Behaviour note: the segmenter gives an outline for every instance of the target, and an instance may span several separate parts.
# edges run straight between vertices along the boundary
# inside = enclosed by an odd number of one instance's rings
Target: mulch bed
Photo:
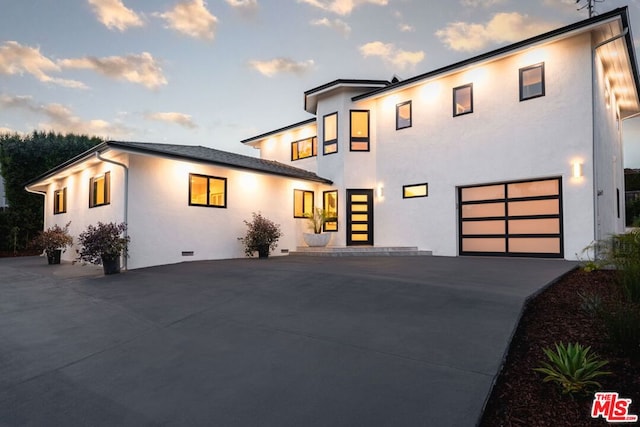
[[[544,375],[533,370],[543,360],[547,360],[541,348],[554,348],[555,342],[576,343],[591,347],[601,359],[610,361],[602,370],[612,371],[613,375],[597,378],[603,387],[599,391],[617,391],[621,398],[632,398],[630,414],[640,415],[640,361],[632,360],[613,347],[608,340],[603,323],[598,317],[583,310],[578,292],[599,294],[605,308],[623,296],[615,282],[614,271],[585,272],[581,270],[575,270],[534,298],[527,307],[512,341],[506,361],[489,400],[480,426],[487,427],[512,426],[595,426],[610,425],[602,418],[594,419],[590,416],[593,394],[575,397],[564,395],[554,382],[542,383]]]

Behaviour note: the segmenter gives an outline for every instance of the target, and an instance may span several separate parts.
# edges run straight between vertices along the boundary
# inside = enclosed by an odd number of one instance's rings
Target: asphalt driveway
[[[43,258],[0,259],[0,426],[144,426],[149,425],[278,426],[475,426],[526,298],[574,267],[574,263],[557,260],[424,257],[369,257],[319,258],[290,256],[263,260],[250,259],[188,263],[143,269],[106,277],[95,266],[47,266]]]

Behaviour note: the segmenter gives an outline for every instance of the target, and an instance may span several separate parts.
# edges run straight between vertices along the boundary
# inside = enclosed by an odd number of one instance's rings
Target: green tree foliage
[[[43,208],[44,198],[39,195],[28,193],[24,188],[25,183],[104,141],[101,138],[70,134],[64,135],[59,133],[35,131],[29,135],[23,136],[16,134],[0,134],[0,174],[4,177],[6,197],[9,207],[4,212],[0,212],[0,252],[26,249],[28,243],[43,227]]]

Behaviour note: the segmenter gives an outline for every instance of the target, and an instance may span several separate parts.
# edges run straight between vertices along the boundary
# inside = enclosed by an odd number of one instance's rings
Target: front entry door
[[[373,190],[369,189],[353,189],[347,191],[347,246],[364,245],[374,245],[373,232]]]

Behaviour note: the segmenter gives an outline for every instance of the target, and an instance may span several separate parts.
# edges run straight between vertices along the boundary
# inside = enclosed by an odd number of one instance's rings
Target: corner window
[[[306,158],[317,156],[317,137],[312,137],[301,140],[292,142],[291,160],[293,161]]]
[[[90,180],[90,184],[89,207],[91,208],[110,204],[110,172],[106,172],[104,175],[91,178]]]
[[[523,68],[519,70],[520,101],[522,101],[538,97],[545,96],[544,63],[539,64]]]
[[[66,213],[67,209],[67,191],[66,187],[62,189],[54,191],[54,196],[53,198],[54,202],[54,214]]]
[[[226,208],[227,179],[225,178],[193,174],[189,174],[189,206],[201,206]]]
[[[408,185],[403,186],[403,198],[409,198],[428,197],[428,186],[427,182],[422,184],[418,184]]]
[[[327,219],[324,224],[323,231],[338,231],[338,193],[336,189],[331,191],[325,191],[323,194],[323,208],[327,215]]]
[[[365,110],[351,110],[350,115],[350,151],[369,151],[369,111]]]
[[[453,89],[453,117],[471,113],[473,112],[473,84],[468,84],[463,86],[457,87]]]
[[[407,102],[400,103],[396,105],[396,130],[407,128],[412,126],[412,101],[405,101]]]
[[[338,112],[323,116],[323,154],[325,155],[335,153],[338,151]]]
[[[294,190],[294,218],[305,218],[310,215],[313,215],[314,203],[314,191],[298,190]]]

